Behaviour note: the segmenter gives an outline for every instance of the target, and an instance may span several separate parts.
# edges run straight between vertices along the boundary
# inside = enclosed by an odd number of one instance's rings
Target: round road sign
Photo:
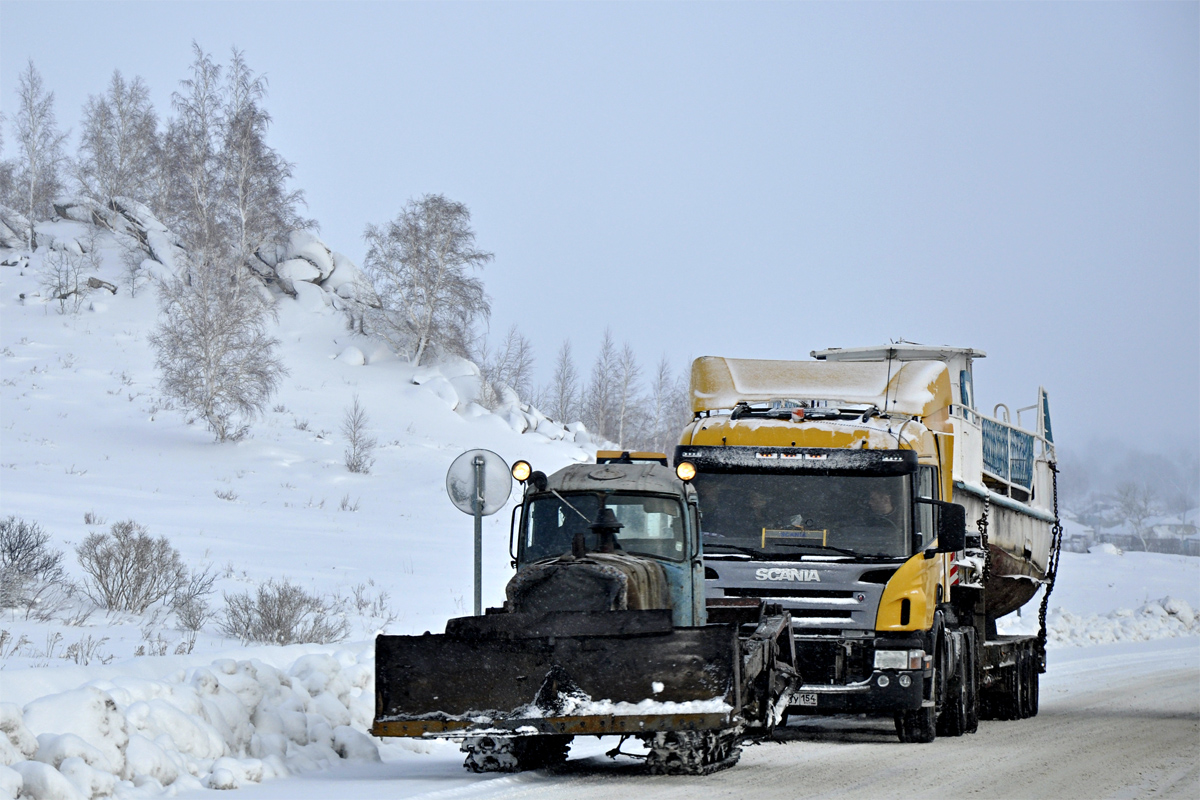
[[[479,511],[484,516],[496,513],[507,501],[511,492],[512,479],[508,464],[498,455],[485,449],[475,449],[466,452],[456,458],[447,472],[446,481],[447,492],[453,504],[466,514],[476,514],[476,495],[482,502]],[[477,476],[481,485],[476,489]]]

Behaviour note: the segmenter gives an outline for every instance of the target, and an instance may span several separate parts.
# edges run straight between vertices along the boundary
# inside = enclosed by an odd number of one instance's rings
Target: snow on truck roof
[[[797,361],[738,359],[708,356],[694,360],[691,375],[692,411],[697,412],[731,409],[739,402],[760,403],[783,400],[830,401],[853,405],[876,406],[881,410],[923,417],[948,406],[953,398],[947,365],[939,360]]]
[[[548,488],[561,492],[606,490],[628,492],[645,492],[681,495],[688,493],[688,487],[678,478],[673,470],[660,464],[651,462],[635,463],[583,464],[570,465],[548,476]]]

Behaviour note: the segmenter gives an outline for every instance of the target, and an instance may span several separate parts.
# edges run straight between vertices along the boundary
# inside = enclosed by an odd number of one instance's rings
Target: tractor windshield
[[[744,552],[760,558],[794,557],[799,554],[841,555],[888,558],[904,557],[913,552],[910,485],[908,476],[879,477],[794,474],[701,473],[694,480],[702,511],[701,525],[705,552]]]
[[[589,528],[596,519],[602,503],[613,512],[622,526],[615,537],[617,551],[675,561],[684,559],[684,528],[682,506],[677,498],[639,494],[592,492],[587,493],[562,493],[561,498],[553,494],[539,496],[528,503],[524,512],[519,557],[521,563],[571,552],[575,533],[583,533],[585,545],[589,551],[597,549],[599,543],[597,535]]]

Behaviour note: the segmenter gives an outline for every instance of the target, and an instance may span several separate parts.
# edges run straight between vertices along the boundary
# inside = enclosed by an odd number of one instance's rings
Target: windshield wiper
[[[785,547],[806,547],[824,550],[830,550],[853,557],[862,559],[883,560],[892,560],[903,557],[894,555],[881,553],[863,553],[851,549],[838,547],[829,545],[823,545],[812,542],[795,542],[782,541],[772,543],[776,546]]]
[[[761,551],[754,548],[731,544],[715,542],[704,542],[702,548],[706,551],[714,549],[723,549],[742,553],[754,557],[760,557]]]
[[[827,545],[817,544],[813,542],[800,542],[776,541],[771,544],[777,547],[802,547],[819,549],[824,550],[830,550],[852,556],[859,556],[860,554],[854,550]]]

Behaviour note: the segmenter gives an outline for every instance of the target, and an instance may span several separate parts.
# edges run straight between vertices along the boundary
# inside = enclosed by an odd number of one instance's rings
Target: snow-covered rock
[[[0,248],[20,249],[26,247],[30,224],[27,218],[19,212],[6,206],[0,205]]]
[[[289,258],[276,266],[275,271],[279,280],[289,292],[294,291],[294,283],[301,281],[314,282],[320,279],[320,270],[308,260],[297,258]]]
[[[128,742],[125,717],[119,711],[112,697],[107,693],[93,686],[86,686],[74,691],[43,697],[27,705],[24,710],[24,721],[29,730],[38,736],[39,749],[52,743],[57,747],[56,740],[43,738],[43,734],[74,735],[62,745],[62,751],[69,756],[82,756],[85,750],[77,745],[75,737],[96,751],[103,760],[107,771],[119,774],[125,767],[125,748]]]
[[[355,346],[347,346],[336,358],[339,362],[353,366],[362,366],[366,364],[366,358],[362,350]]]
[[[23,783],[21,773],[8,766],[0,765],[0,797],[4,800],[16,800],[21,792]]]
[[[90,800],[90,795],[82,793],[65,775],[49,765],[34,761],[22,761],[11,766],[21,777],[21,798],[29,798],[33,800]]]
[[[360,268],[352,261],[341,253],[333,252],[332,257],[333,267],[332,271],[322,282],[322,287],[344,298],[352,299],[357,298],[356,287],[363,278]]]
[[[0,739],[0,763],[8,765],[20,760],[32,759],[38,749],[38,741],[32,732],[26,727],[20,707],[13,703],[3,702],[0,706],[0,731],[3,735]]]
[[[295,230],[290,233],[286,252],[284,256],[285,260],[301,259],[307,261],[317,269],[318,273],[317,280],[321,280],[329,276],[334,271],[334,262],[332,254],[328,247],[310,231],[304,230]]]

